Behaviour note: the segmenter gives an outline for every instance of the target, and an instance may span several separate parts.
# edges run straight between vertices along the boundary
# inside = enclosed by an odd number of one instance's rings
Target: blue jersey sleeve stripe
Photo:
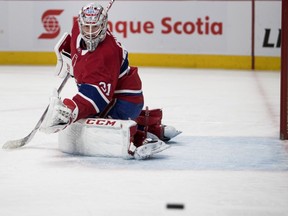
[[[99,87],[100,86],[89,84],[84,84],[90,86],[96,89],[99,94],[100,94],[103,99],[104,100],[105,100],[107,104],[110,102],[108,98],[106,96],[101,90]]]
[[[124,60],[123,61],[123,62],[120,69],[120,73],[121,73],[127,70],[128,66],[129,66],[128,55],[129,54],[127,54]]]
[[[97,112],[101,112],[106,107],[109,102],[109,101],[106,97],[102,92],[98,86],[86,84],[82,84],[79,89],[79,93],[83,94],[81,96],[90,102],[93,106]]]
[[[124,76],[125,74],[129,73],[130,69],[129,65],[128,54],[126,51],[125,54],[123,57],[122,65],[121,65],[119,77],[117,78],[120,78]]]
[[[78,95],[82,98],[90,103],[91,103],[94,108],[96,112],[97,113],[101,112],[100,111],[98,107],[94,102],[94,101],[82,94],[83,93],[78,92],[78,94],[76,95]]]

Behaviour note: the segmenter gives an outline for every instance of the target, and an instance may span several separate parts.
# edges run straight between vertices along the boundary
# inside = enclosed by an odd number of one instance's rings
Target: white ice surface
[[[163,108],[163,122],[183,131],[181,135],[170,142],[172,147],[149,160],[141,161],[106,158],[84,157],[64,154],[58,150],[57,135],[46,135],[38,132],[33,140],[23,148],[10,151],[0,149],[0,216],[114,216],[156,215],[223,216],[262,215],[281,216],[288,216],[288,143],[279,139],[280,74],[276,72],[228,71],[217,70],[146,68],[140,68],[145,96],[145,104],[151,108]],[[33,129],[46,107],[53,90],[62,81],[53,76],[53,67],[20,67],[2,66],[0,70],[0,125],[1,131],[0,146],[8,140],[23,138]],[[76,90],[74,81],[70,79],[61,96],[72,96]],[[165,208],[167,203],[179,203],[184,205],[184,210],[173,210]]]

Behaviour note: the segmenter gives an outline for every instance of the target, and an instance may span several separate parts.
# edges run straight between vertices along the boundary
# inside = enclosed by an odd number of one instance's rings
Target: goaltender
[[[57,94],[50,98],[50,105],[45,119],[39,130],[46,133],[54,133],[59,132],[59,145],[64,152],[95,156],[107,156],[128,158],[145,159],[170,147],[165,142],[178,135],[180,131],[171,126],[161,125],[162,109],[143,110],[144,103],[141,80],[138,73],[138,68],[129,65],[128,52],[116,39],[107,27],[108,15],[106,10],[99,3],[91,3],[82,7],[72,29],[71,34],[65,33],[57,44],[54,49],[58,59],[56,67],[57,75],[61,78],[68,76],[74,77],[79,91],[74,97],[61,100]]]

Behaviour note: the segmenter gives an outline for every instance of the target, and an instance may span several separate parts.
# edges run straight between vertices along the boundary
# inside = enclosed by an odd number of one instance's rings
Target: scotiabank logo
[[[152,21],[142,21],[144,20],[138,21],[134,20],[128,21],[117,21],[114,23],[108,20],[108,27],[112,32],[116,32],[120,34],[125,38],[127,38],[131,35],[136,34],[153,34],[155,32],[160,30],[160,33],[164,35],[173,35],[171,34],[180,35],[185,35],[214,36],[219,36],[223,35],[224,26],[223,22],[211,20],[209,16],[199,17],[194,20],[176,20],[171,17],[163,17],[160,23],[156,23]],[[159,30],[155,28],[160,28]]]
[[[59,35],[60,31],[60,26],[58,21],[56,17],[54,17],[59,15],[64,11],[62,10],[48,10],[44,12],[41,19],[42,19],[43,26],[46,31],[46,32],[41,34],[38,38],[41,39],[50,39],[55,38]]]

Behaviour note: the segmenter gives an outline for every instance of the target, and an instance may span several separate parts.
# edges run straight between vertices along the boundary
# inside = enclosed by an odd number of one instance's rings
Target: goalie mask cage
[[[288,62],[287,64],[288,58],[288,8],[288,0],[282,0],[282,5],[281,26],[281,77],[281,82],[280,107],[280,139],[284,140],[288,140],[288,116],[287,118],[288,112],[288,85],[287,81],[288,73]]]

